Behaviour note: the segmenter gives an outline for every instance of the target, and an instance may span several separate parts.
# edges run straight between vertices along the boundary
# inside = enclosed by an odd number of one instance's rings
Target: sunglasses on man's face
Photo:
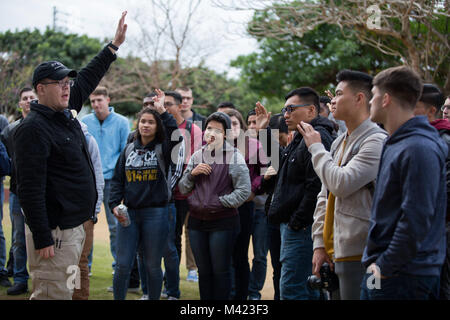
[[[304,107],[310,106],[311,104],[310,102],[309,104],[305,104],[293,105],[294,104],[288,105],[282,108],[281,112],[283,113],[281,114],[285,114],[286,112],[291,113],[293,112],[295,108]]]

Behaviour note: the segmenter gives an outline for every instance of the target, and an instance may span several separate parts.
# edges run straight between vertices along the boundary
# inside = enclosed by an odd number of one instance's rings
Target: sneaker
[[[149,296],[145,294],[143,295],[142,296],[140,299],[137,300],[148,300]]]
[[[91,272],[89,272],[88,275],[88,277],[92,277],[93,273]]]
[[[198,278],[197,271],[195,270],[189,270],[186,280],[192,282],[198,282]]]
[[[160,297],[162,299],[167,299],[169,297],[166,291],[164,290],[166,289],[164,289],[161,294]]]
[[[171,296],[169,296],[167,300],[180,300],[178,298]]]
[[[127,292],[132,293],[136,293],[136,294],[140,292],[140,288],[138,287],[134,288],[128,288]],[[107,288],[108,293],[109,292],[113,292],[113,286],[111,286]]]
[[[7,289],[7,295],[18,295],[23,294],[28,292],[28,287],[27,283],[15,283],[13,286]]]
[[[136,293],[136,294],[140,293],[140,288],[138,287],[131,288],[129,287],[127,291],[129,293]]]
[[[8,287],[8,288],[12,286],[12,285],[6,274],[4,275],[0,275],[0,286],[4,287]]]

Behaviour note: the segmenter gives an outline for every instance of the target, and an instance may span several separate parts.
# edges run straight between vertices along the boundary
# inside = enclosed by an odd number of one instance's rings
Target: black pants
[[[280,226],[277,224],[273,224],[269,222],[268,226],[270,241],[269,249],[271,258],[271,262],[273,270],[273,278],[274,296],[274,300],[280,300],[280,288],[281,266],[280,257],[281,241]]]
[[[247,300],[250,275],[250,268],[248,258],[248,253],[251,233],[252,229],[255,205],[253,201],[246,202],[238,208],[240,220],[240,231],[236,240],[233,252],[234,282],[234,295],[232,298],[235,300]]]
[[[175,200],[176,214],[176,218],[175,239],[175,245],[178,253],[179,259],[180,262],[181,260],[182,246],[182,237],[183,227],[188,211],[189,213],[189,208],[188,201],[186,200]]]

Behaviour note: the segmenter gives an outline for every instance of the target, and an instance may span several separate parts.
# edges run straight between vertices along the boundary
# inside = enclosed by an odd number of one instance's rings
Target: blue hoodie
[[[120,114],[115,113],[113,107],[109,107],[110,113],[106,119],[101,124],[94,112],[82,118],[82,122],[86,124],[89,132],[95,139],[99,147],[103,171],[104,180],[112,179],[115,166],[120,154],[125,147],[130,130],[128,119]]]
[[[446,242],[445,231],[446,198],[445,161],[448,149],[436,130],[428,122],[426,116],[417,116],[406,122],[387,139],[383,148],[374,195],[369,232],[366,246],[361,263],[366,267],[375,262],[380,269],[383,276],[391,276],[402,274],[425,276],[438,276],[445,257]]]

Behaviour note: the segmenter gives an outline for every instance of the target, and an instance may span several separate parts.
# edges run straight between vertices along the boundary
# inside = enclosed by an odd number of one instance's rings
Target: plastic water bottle
[[[127,207],[125,205],[121,204],[118,207],[118,214],[121,216],[125,217],[125,220],[121,222],[120,222],[123,227],[128,227],[130,224],[130,220]]]

